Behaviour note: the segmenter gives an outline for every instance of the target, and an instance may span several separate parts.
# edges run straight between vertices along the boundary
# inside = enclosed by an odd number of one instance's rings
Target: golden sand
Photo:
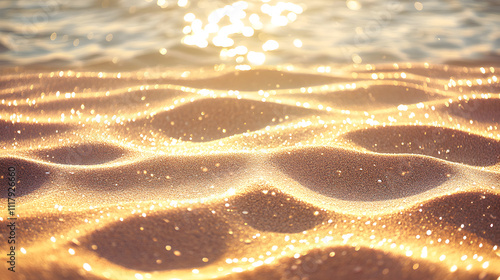
[[[0,246],[3,258],[0,279],[376,279],[500,279],[500,133],[500,87],[495,67],[464,67],[407,63],[398,65],[362,66],[351,68],[321,67],[313,70],[288,67],[260,68],[245,71],[230,69],[187,71],[147,71],[124,73],[70,72],[37,73],[6,71],[0,77],[0,168],[2,176]],[[8,212],[7,187],[9,166],[16,168],[15,213]],[[15,272],[8,263],[10,222],[15,221]]]

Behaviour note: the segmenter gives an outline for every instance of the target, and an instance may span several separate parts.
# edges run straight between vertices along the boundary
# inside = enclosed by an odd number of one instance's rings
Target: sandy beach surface
[[[340,67],[328,66],[305,69],[289,66],[198,69],[192,71],[148,70],[129,72],[35,72],[16,69],[2,70],[0,77],[0,166],[2,189],[0,195],[1,279],[379,279],[500,279],[500,88],[497,68],[402,63]],[[8,189],[9,182],[15,182],[15,189]]]

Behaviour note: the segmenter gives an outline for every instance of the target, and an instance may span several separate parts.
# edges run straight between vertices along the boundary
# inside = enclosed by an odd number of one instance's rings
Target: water
[[[368,0],[334,1],[321,0],[284,2],[273,0],[268,1],[150,0],[91,0],[87,1],[49,0],[38,1],[30,0],[2,0],[0,4],[0,66],[5,67],[20,66],[44,68],[78,68],[116,70],[162,67],[211,67],[218,64],[235,65],[301,65],[411,62],[452,63],[462,62],[493,63],[500,61],[500,0],[481,1],[464,0],[418,1],[397,0],[385,1]]]

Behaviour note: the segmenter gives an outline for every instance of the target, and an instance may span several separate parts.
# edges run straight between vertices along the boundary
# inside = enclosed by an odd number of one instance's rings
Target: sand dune
[[[0,194],[3,224],[16,217],[16,273],[8,271],[10,264],[3,262],[1,279],[500,279],[500,136],[498,129],[500,106],[500,88],[495,67],[465,67],[407,63],[399,65],[371,65],[318,71],[282,67],[247,70],[149,71],[122,73],[67,72],[33,73],[23,70],[5,71],[0,78],[0,167],[5,185],[8,167],[16,167],[16,216],[8,215],[6,190]],[[5,226],[0,227],[2,255],[7,252],[10,229]]]

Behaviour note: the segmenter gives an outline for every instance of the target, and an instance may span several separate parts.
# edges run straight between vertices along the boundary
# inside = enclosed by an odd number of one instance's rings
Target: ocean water
[[[24,66],[37,68],[126,70],[156,67],[189,68],[210,67],[221,64],[246,67],[256,65],[322,65],[409,62],[450,63],[498,63],[500,59],[500,0],[479,1],[467,0],[422,0],[418,1],[400,0],[344,0],[278,1],[274,0],[252,1],[172,0],[97,0],[81,1],[59,0],[2,0],[0,4],[0,67]]]

